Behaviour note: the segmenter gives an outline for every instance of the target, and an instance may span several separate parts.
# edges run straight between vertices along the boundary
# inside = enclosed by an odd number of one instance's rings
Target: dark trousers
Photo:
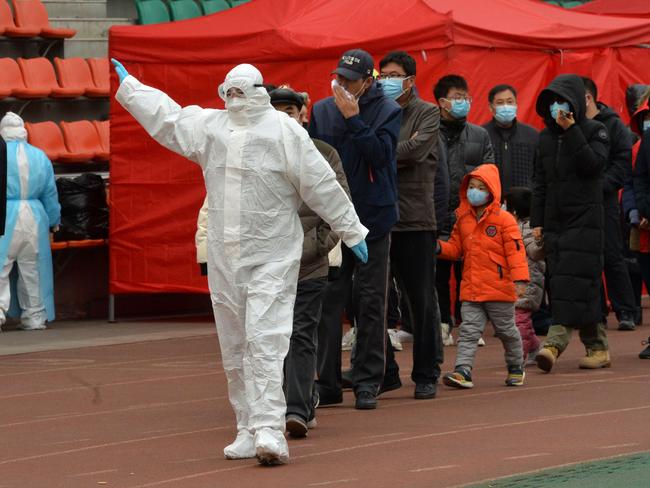
[[[294,307],[293,326],[289,350],[284,363],[285,380],[283,385],[287,406],[287,415],[292,414],[300,416],[303,420],[308,421],[314,417],[312,397],[314,390],[314,383],[316,371],[316,345],[318,325],[321,317],[322,299],[327,280],[325,278],[298,281],[296,298]]]
[[[460,323],[460,303],[459,299],[460,291],[460,284],[462,277],[462,263],[445,260],[440,260],[437,264],[436,276],[435,276],[441,322],[451,325]],[[452,320],[451,305],[450,280],[453,267],[456,281],[456,296],[455,313],[456,321]]]
[[[604,270],[607,293],[613,308],[619,318],[621,313],[627,314],[631,319],[635,314],[635,304],[634,293],[629,273],[623,254],[623,242],[620,219],[620,211],[618,203],[615,201],[606,203],[604,207],[605,213],[605,236],[604,259]],[[605,283],[602,287],[603,316],[607,317],[607,309],[605,295]]]
[[[318,331],[318,373],[317,388],[321,397],[336,398],[341,397],[341,364],[342,312],[354,281],[353,298],[357,330],[355,352],[352,370],[352,378],[355,392],[370,391],[376,394],[383,380],[385,365],[386,335],[386,308],[389,268],[390,234],[381,238],[367,242],[369,259],[366,264],[361,263],[346,246],[342,246],[342,262],[338,279],[328,282],[323,300],[323,310]]]
[[[410,232],[393,232],[390,252],[391,268],[402,294],[402,308],[407,309],[411,322],[413,336],[413,368],[411,377],[414,383],[436,382],[440,374],[440,366],[443,361],[443,350],[435,284],[436,266],[435,248],[436,238],[434,231],[414,231]],[[387,375],[396,369],[387,367]],[[392,354],[388,354],[389,361]]]
[[[643,280],[647,290],[650,290],[650,253],[643,253],[639,252],[637,255],[639,266]]]

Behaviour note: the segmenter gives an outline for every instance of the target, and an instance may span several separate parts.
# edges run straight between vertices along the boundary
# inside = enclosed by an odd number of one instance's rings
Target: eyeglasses
[[[378,79],[407,79],[411,77],[409,76],[408,76],[392,72],[394,73],[381,73],[378,75]]]

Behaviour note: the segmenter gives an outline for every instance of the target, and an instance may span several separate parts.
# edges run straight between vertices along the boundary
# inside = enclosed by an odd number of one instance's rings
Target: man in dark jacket
[[[541,133],[533,180],[533,197],[531,211],[531,225],[536,239],[543,238],[550,281],[550,298],[552,314],[556,325],[550,327],[542,349],[536,357],[538,367],[547,372],[551,370],[556,360],[568,345],[573,327],[579,329],[581,339],[588,353],[580,362],[580,367],[590,369],[608,367],[610,363],[606,333],[601,321],[600,292],[603,266],[604,228],[603,195],[603,177],[609,153],[609,139],[606,127],[601,123],[586,117],[585,88],[580,76],[564,74],[557,77],[537,96],[536,111],[544,120],[546,127]]]
[[[604,104],[598,101],[598,92],[595,83],[589,78],[583,77],[586,93],[586,116],[604,124],[608,131],[610,148],[603,184],[604,198],[605,225],[604,270],[608,296],[619,321],[618,330],[635,330],[634,316],[636,307],[631,279],[623,255],[623,240],[621,228],[620,206],[618,197],[626,179],[631,174],[632,142],[632,134],[621,120],[617,113]],[[605,285],[602,289],[603,320],[606,324],[608,311],[605,293]]]
[[[285,359],[285,376],[283,386],[287,405],[286,428],[291,437],[306,437],[309,428],[314,422],[315,386],[314,381],[316,366],[316,336],[321,314],[323,292],[327,283],[328,267],[328,254],[339,240],[329,227],[316,213],[303,203],[299,209],[299,214],[304,233],[303,250],[300,265],[293,319],[293,327],[288,354]],[[278,110],[286,113],[300,124],[300,114],[305,102],[302,96],[289,88],[278,88],[269,92],[271,104]],[[339,155],[333,147],[326,143],[317,139],[312,139],[317,149],[328,162],[336,174],[337,180],[349,195],[349,190]]]
[[[344,248],[339,280],[329,281],[325,296],[319,334],[318,389],[322,405],[342,402],[340,353],[341,341],[341,319],[343,308],[351,288],[354,274],[357,338],[352,377],[357,409],[375,409],[377,404],[376,398],[384,376],[386,339],[386,296],[389,272],[390,231],[398,219],[395,152],[401,123],[401,108],[395,101],[386,97],[373,78],[374,61],[368,53],[360,49],[354,49],[343,54],[334,73],[336,84],[333,88],[334,95],[314,104],[309,130],[311,136],[331,144],[338,152],[341,158],[355,208],[362,222],[370,231],[367,237],[369,259],[366,264],[360,263],[349,250]]]
[[[407,308],[413,335],[413,367],[411,377],[416,386],[414,395],[416,399],[434,398],[443,358],[437,300],[435,289],[435,254],[430,251],[436,246],[436,225],[434,203],[434,189],[438,150],[439,108],[419,98],[415,92],[416,61],[404,51],[396,51],[389,54],[380,61],[380,83],[386,96],[395,99],[402,108],[402,120],[397,148],[397,178],[400,219],[393,229],[390,254],[392,271],[403,294],[402,308]],[[401,384],[392,349],[388,348],[387,374],[384,380],[384,389]]]
[[[447,215],[443,222],[439,222],[437,228],[439,237],[444,239],[449,236],[455,220],[455,212],[459,205],[459,189],[464,176],[478,166],[485,163],[495,163],[494,154],[489,135],[485,129],[466,120],[471,106],[471,99],[467,82],[462,76],[452,74],[440,78],[434,88],[434,96],[440,107],[440,133],[442,141],[439,151],[447,162],[449,177],[449,201]],[[441,320],[446,330],[452,323],[449,285],[452,266],[454,267],[458,293],[461,277],[461,268],[459,264],[448,261],[440,261],[437,266],[436,283],[440,308]],[[457,303],[456,314],[459,315],[459,307]]]
[[[504,84],[494,86],[488,94],[489,109],[493,115],[492,120],[483,125],[489,134],[494,151],[496,164],[499,168],[503,195],[512,187],[526,187],[530,188],[539,135],[536,129],[517,120],[517,93],[514,87]]]

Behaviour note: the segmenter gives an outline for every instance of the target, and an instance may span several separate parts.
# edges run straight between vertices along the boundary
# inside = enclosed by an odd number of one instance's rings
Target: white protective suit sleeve
[[[133,116],[152,138],[168,149],[181,155],[203,166],[205,162],[202,157],[208,139],[205,133],[206,124],[205,120],[217,109],[204,109],[198,106],[190,106],[183,108],[162,91],[143,84],[132,76],[127,76],[121,84],[116,94],[116,100]]]
[[[207,238],[208,216],[208,200],[206,196],[197,218],[197,228],[195,236],[196,255],[197,263],[207,263]]]
[[[369,231],[362,225],[350,200],[345,192],[336,179],[336,174],[314,145],[306,131],[298,127],[294,129],[285,126],[285,142],[292,141],[286,147],[288,166],[288,175],[303,201],[324,220],[349,248],[358,244],[365,238]],[[290,136],[286,132],[294,132]]]

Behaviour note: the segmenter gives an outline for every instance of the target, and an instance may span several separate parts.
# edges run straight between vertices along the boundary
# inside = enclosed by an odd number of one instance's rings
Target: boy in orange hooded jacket
[[[524,294],[529,277],[528,265],[520,231],[515,218],[500,207],[501,189],[498,168],[492,164],[484,164],[466,176],[460,188],[460,206],[456,212],[457,220],[448,242],[439,241],[438,251],[442,259],[454,260],[463,259],[463,269],[460,293],[462,322],[460,326],[455,372],[444,374],[443,381],[448,386],[459,388],[473,388],[471,373],[478,340],[482,334],[488,319],[492,322],[497,336],[503,343],[508,371],[506,386],[522,386],[524,381],[522,340],[515,324],[515,302],[517,297]]]

